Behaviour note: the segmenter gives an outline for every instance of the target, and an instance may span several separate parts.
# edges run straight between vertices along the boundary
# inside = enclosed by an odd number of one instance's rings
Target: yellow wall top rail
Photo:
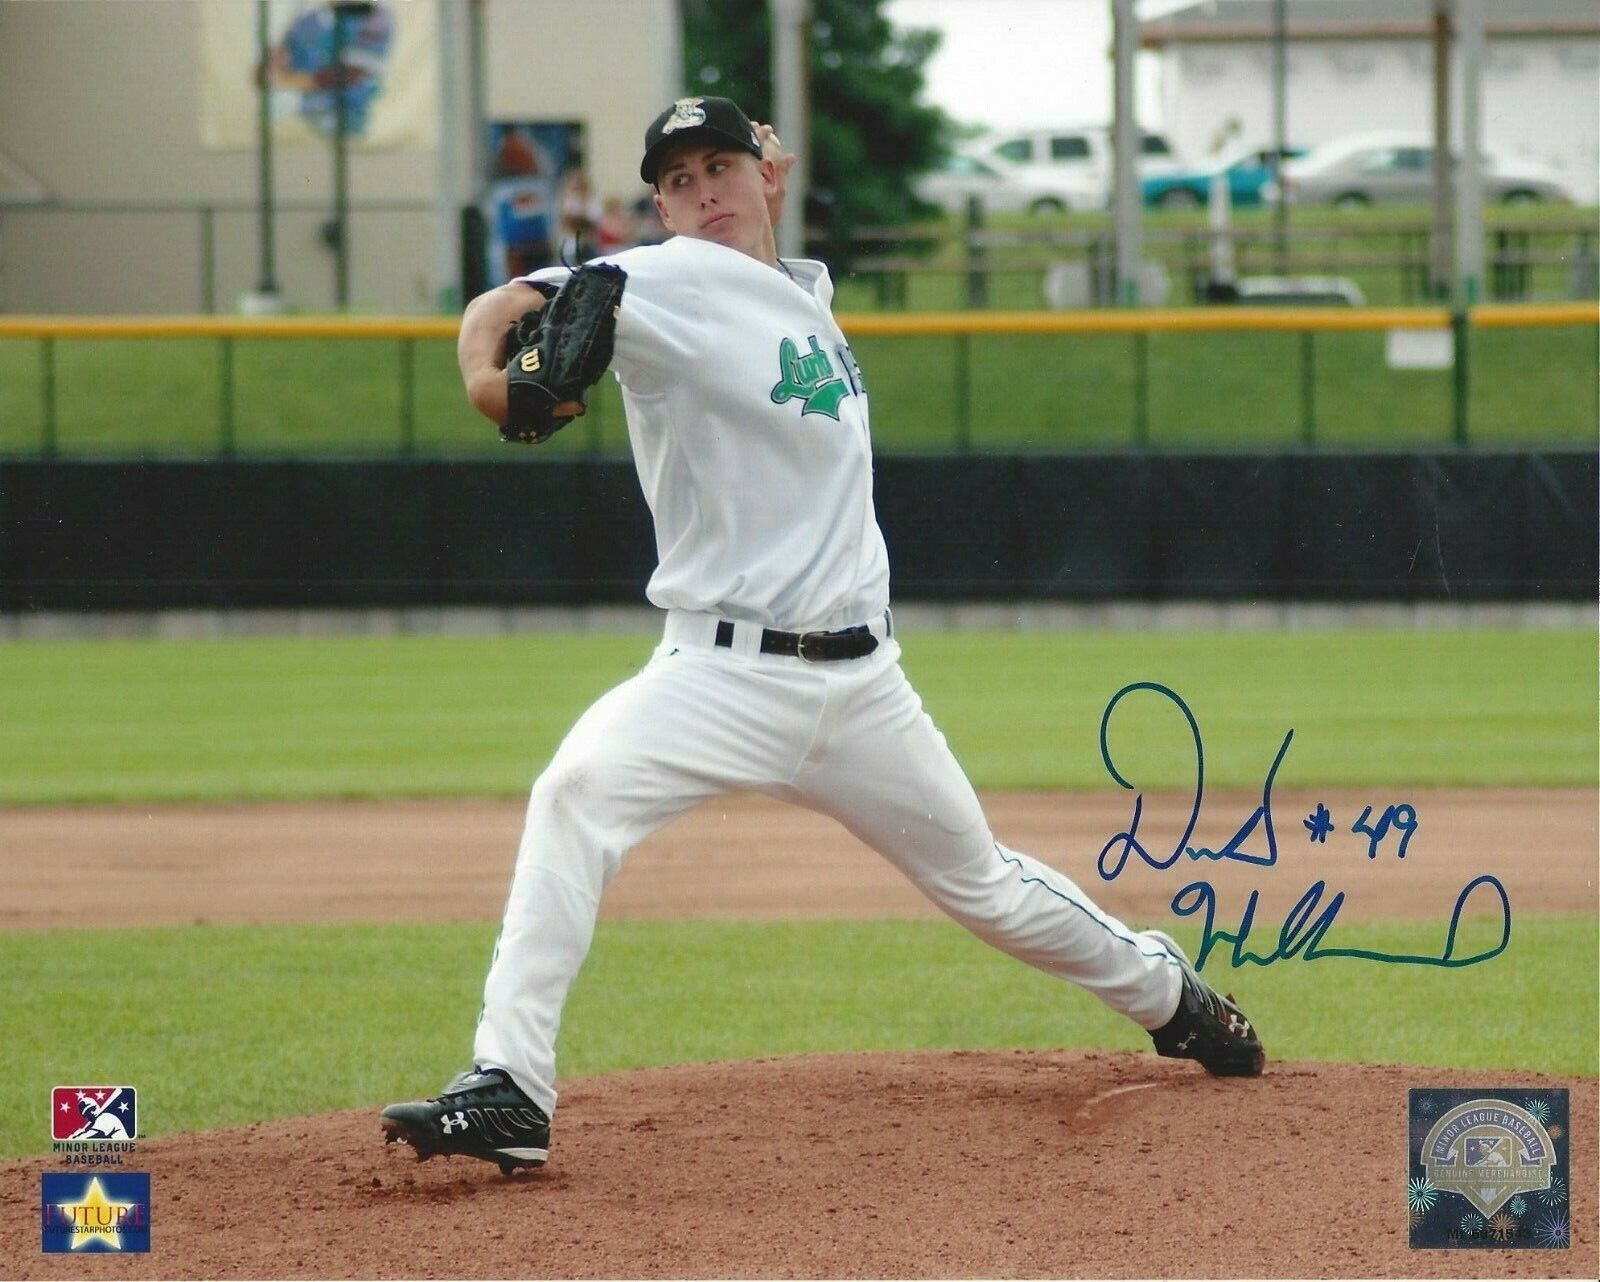
[[[1396,328],[1441,329],[1451,326],[1451,312],[1443,307],[1398,307],[1392,308],[1215,306],[1200,308],[1052,311],[986,311],[841,314],[838,318],[845,332],[860,337],[980,335],[1020,335],[1246,331],[1372,331]],[[455,339],[459,327],[456,317],[238,316],[180,316],[112,317],[0,315],[0,338],[79,339],[223,338],[252,339]],[[1535,304],[1485,304],[1468,310],[1471,325],[1494,328],[1600,324],[1600,304],[1591,302]]]

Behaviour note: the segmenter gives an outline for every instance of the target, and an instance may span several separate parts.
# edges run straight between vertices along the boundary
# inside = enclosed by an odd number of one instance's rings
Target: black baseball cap
[[[689,139],[726,144],[761,158],[762,148],[751,122],[739,106],[730,99],[719,97],[687,97],[678,100],[653,120],[645,133],[645,153],[639,170],[643,181],[652,185],[656,183],[662,160],[669,148]]]

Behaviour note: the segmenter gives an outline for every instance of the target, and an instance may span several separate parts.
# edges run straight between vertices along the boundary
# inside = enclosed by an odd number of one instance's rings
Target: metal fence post
[[[230,458],[235,454],[236,443],[234,411],[234,340],[230,335],[219,338],[219,385],[220,419],[219,451],[222,457]]]
[[[1136,447],[1143,448],[1148,446],[1149,438],[1148,332],[1141,329],[1133,333],[1133,355],[1135,376],[1134,403],[1133,442]]]
[[[41,437],[41,448],[45,457],[53,458],[57,451],[57,419],[55,385],[55,339],[47,336],[41,339],[41,391],[43,415]]]
[[[588,408],[585,416],[587,428],[586,437],[586,452],[591,457],[600,457],[603,453],[603,412],[601,406],[602,399],[600,386],[596,386],[593,390],[592,403]]]
[[[967,307],[975,309],[987,306],[987,277],[984,272],[985,249],[980,239],[984,224],[984,207],[981,197],[973,195],[968,198],[966,213],[966,230],[968,269],[967,286]]]
[[[1452,409],[1454,443],[1461,448],[1469,445],[1469,317],[1466,308],[1458,307],[1452,311],[1453,352]]]
[[[1301,418],[1302,440],[1307,447],[1313,447],[1315,443],[1315,376],[1314,331],[1306,330],[1301,332],[1300,355],[1301,377]]]
[[[400,446],[403,457],[411,457],[415,452],[415,389],[414,385],[415,351],[415,340],[407,337],[400,340],[399,355],[400,399]]]
[[[955,364],[956,382],[955,392],[958,409],[956,440],[956,447],[959,452],[965,453],[971,450],[970,361],[971,335],[965,331],[956,336],[957,347]]]
[[[216,311],[215,252],[215,208],[209,204],[200,207],[200,278],[202,307],[205,313],[213,315]]]

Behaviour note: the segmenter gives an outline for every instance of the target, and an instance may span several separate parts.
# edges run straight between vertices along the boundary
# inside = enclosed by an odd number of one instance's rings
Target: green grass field
[[[509,637],[15,643],[0,647],[0,803],[521,794],[582,708],[649,658],[651,637]],[[1386,632],[1287,634],[1264,632],[1134,636],[1108,633],[932,634],[906,636],[906,667],[976,784],[986,788],[1082,788],[1108,781],[1097,752],[1100,714],[1119,687],[1147,679],[1171,686],[1190,704],[1205,734],[1208,781],[1218,786],[1258,786],[1286,730],[1296,731],[1282,786],[1595,784],[1595,640],[1592,633]],[[1118,712],[1117,764],[1152,786],[1182,786],[1193,771],[1187,735],[1177,711],[1160,701],[1134,699]]]
[[[975,449],[1045,451],[1128,447],[1134,442],[1137,392],[1134,338],[1118,334],[1061,337],[860,338],[853,344],[869,384],[875,446],[882,453],[946,450],[965,437]],[[423,456],[509,454],[460,396],[452,343],[440,339],[417,343],[411,436],[402,429],[398,340],[239,340],[235,357],[233,447],[245,455],[392,455],[408,448]],[[62,341],[57,346],[55,447],[63,456],[207,455],[220,450],[222,406],[217,339]],[[1154,334],[1148,341],[1147,435],[1153,446],[1184,451],[1297,446],[1303,441],[1302,339],[1293,333]],[[1596,347],[1594,326],[1473,331],[1471,354],[1471,440],[1493,446],[1588,445],[1595,440]],[[1453,439],[1450,371],[1392,371],[1385,364],[1383,333],[1317,334],[1311,356],[1314,442],[1329,448],[1391,448],[1445,445]],[[0,340],[0,454],[36,453],[46,436],[37,340]],[[606,378],[591,399],[592,413],[539,449],[518,452],[527,462],[628,449],[618,388]],[[966,398],[960,396],[961,342],[968,342]]]
[[[0,644],[0,803],[522,793],[575,714],[648,656],[646,637],[518,638]],[[1279,786],[1512,784],[1596,786],[1594,633],[1455,633],[943,634],[907,637],[907,668],[975,780],[982,788],[1106,786],[1096,744],[1101,709],[1123,684],[1158,680],[1183,693],[1204,731],[1211,786],[1258,786],[1286,729],[1297,731]],[[224,927],[0,933],[0,1008],[7,1012],[0,1090],[0,1156],[43,1151],[49,1087],[94,1080],[138,1085],[145,1132],[154,1135],[377,1103],[437,1085],[466,1056],[495,927],[477,926]],[[1019,966],[944,922],[606,923],[575,991],[563,1029],[563,1072],[583,1076],[636,1066],[822,1050],[890,1048],[1142,1046],[1139,1034],[1085,995]],[[1228,972],[1224,951],[1211,960],[1267,1030],[1276,1059],[1333,1059],[1596,1074],[1596,916],[1517,917],[1506,953],[1462,972],[1333,958]],[[1145,788],[1190,782],[1186,729],[1170,704],[1134,697],[1116,721],[1116,764]],[[1338,923],[1327,944],[1396,953],[1439,953],[1444,923]],[[1468,920],[1458,947],[1476,951],[1490,924]]]
[[[10,1025],[0,1100],[0,1157],[47,1150],[46,1104],[53,1084],[131,1082],[140,1090],[141,1130],[150,1136],[381,1103],[438,1086],[467,1056],[494,932],[493,926],[356,926],[338,928],[197,928],[0,935],[0,986]],[[991,950],[943,922],[816,923],[606,922],[570,1001],[562,1031],[562,1072],[571,1078],[644,1066],[823,1051],[1020,1047],[1149,1049],[1140,1032],[1089,997]],[[1278,1060],[1320,1059],[1596,1074],[1595,928],[1590,917],[1518,919],[1510,949],[1470,975],[1351,961],[1294,962],[1230,973],[1227,982],[1270,1036]],[[1345,942],[1390,952],[1434,945],[1439,928],[1414,923],[1338,927]],[[84,994],[99,995],[100,1020],[86,1029]]]

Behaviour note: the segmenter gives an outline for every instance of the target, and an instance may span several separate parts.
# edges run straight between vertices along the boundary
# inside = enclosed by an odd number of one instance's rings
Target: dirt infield
[[[233,806],[0,809],[0,851],[6,852],[6,895],[0,901],[0,929],[212,923],[439,920],[496,921],[502,908],[522,821],[523,804],[511,801],[405,801]],[[1597,811],[1592,790],[1409,790],[1418,825],[1404,859],[1398,858],[1399,832],[1391,831],[1369,859],[1368,840],[1348,827],[1375,798],[1363,792],[1277,793],[1273,800],[1280,863],[1270,871],[1239,862],[1184,859],[1164,872],[1135,860],[1110,884],[1095,873],[1096,855],[1131,819],[1131,793],[1004,793],[984,798],[995,835],[1080,881],[1103,907],[1135,922],[1165,919],[1175,890],[1202,877],[1230,904],[1259,889],[1262,921],[1277,920],[1318,878],[1349,895],[1340,918],[1446,918],[1462,886],[1481,873],[1499,877],[1516,912],[1596,911]],[[758,797],[739,796],[698,808],[632,852],[602,905],[606,917],[781,919],[934,915],[925,900],[882,860],[829,819]],[[1258,794],[1208,793],[1192,845],[1222,847],[1261,802]],[[1186,824],[1192,797],[1146,796],[1139,837],[1153,854],[1171,853]],[[1312,844],[1302,821],[1320,801],[1340,826],[1323,844]],[[119,887],[114,922],[81,889],[109,879]],[[1478,897],[1467,911],[1490,912],[1493,900]],[[1259,833],[1245,850],[1265,852]]]
[[[152,1253],[118,1258],[39,1255],[36,1228],[39,1160],[0,1165],[0,1271],[24,1278],[1054,1277],[1595,1277],[1595,1181],[1576,1177],[1571,1250],[1409,1250],[1405,1182],[1405,1092],[1408,1085],[1473,1085],[1482,1074],[1283,1063],[1257,1081],[1214,1081],[1195,1067],[1128,1053],[972,1053],[827,1056],[650,1070],[567,1084],[552,1166],[510,1179],[469,1158],[416,1163],[401,1147],[378,1148],[375,1116],[359,1111],[145,1143],[138,1162],[152,1173]],[[1495,1073],[1496,1084],[1572,1085],[1573,1151],[1594,1154],[1594,1083]]]
[[[53,1157],[0,1163],[0,1276],[35,1277],[1595,1277],[1597,1085],[1593,1079],[1378,1066],[1272,1063],[1260,1081],[1213,1081],[1196,1067],[1135,1054],[1024,1051],[816,1056],[648,1070],[565,1083],[550,1168],[510,1179],[465,1158],[416,1164],[407,1150],[382,1147],[371,1109],[141,1142],[135,1168],[153,1173],[153,1252],[146,1256],[44,1256],[38,1251],[38,1172],[60,1168]],[[49,809],[0,811],[7,886],[0,926],[14,929],[158,923],[496,919],[521,823],[521,805],[486,801],[289,806]],[[1107,884],[1093,870],[1099,848],[1131,818],[1120,796],[1001,795],[987,803],[998,836],[1066,871],[1113,911],[1138,922],[1165,918],[1174,889],[1203,876],[1233,905],[1255,887],[1272,922],[1319,877],[1350,896],[1343,917],[1444,917],[1471,877],[1494,873],[1516,912],[1596,911],[1596,810],[1592,792],[1432,792],[1408,794],[1420,824],[1403,861],[1391,833],[1373,859],[1348,824],[1374,798],[1350,793],[1275,797],[1278,867],[1184,860],[1166,872],[1135,865]],[[1411,1251],[1407,1245],[1405,1089],[1412,1086],[1569,1086],[1574,1164],[1571,1250]],[[637,850],[607,896],[606,916],[754,918],[923,915],[929,909],[889,868],[827,820],[744,796],[698,811]],[[1259,796],[1209,795],[1196,842],[1221,846],[1259,802]],[[1186,797],[1147,798],[1142,834],[1152,851],[1171,850],[1189,809]],[[112,874],[122,891],[116,922],[90,916],[78,889]],[[1321,800],[1340,823],[1324,845],[1313,845],[1300,820]]]

